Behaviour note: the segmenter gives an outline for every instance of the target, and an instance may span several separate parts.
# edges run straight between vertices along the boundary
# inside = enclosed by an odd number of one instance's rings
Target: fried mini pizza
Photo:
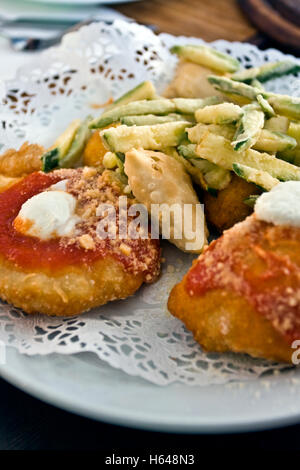
[[[212,243],[196,261],[180,283],[174,287],[170,295],[168,305],[171,313],[182,320],[193,333],[195,338],[205,350],[221,352],[231,351],[247,353],[253,356],[275,360],[291,362],[293,351],[292,342],[300,338],[300,215],[299,207],[300,191],[300,182],[287,182],[260,197],[254,214],[224,233],[222,237]],[[288,185],[288,191],[292,191],[291,186],[298,185],[297,201],[281,189],[283,185]]]
[[[118,219],[118,201],[122,191],[107,170],[101,175],[94,167],[74,170],[57,170],[48,174],[37,172],[30,175],[0,194],[0,297],[29,313],[39,313],[64,316],[77,314],[115,299],[121,299],[133,294],[144,282],[152,282],[157,278],[160,268],[160,254],[159,241],[148,238],[131,239],[118,237],[118,230],[115,238],[100,238],[97,233],[97,225],[101,217],[96,214],[100,204],[109,204],[115,207]]]

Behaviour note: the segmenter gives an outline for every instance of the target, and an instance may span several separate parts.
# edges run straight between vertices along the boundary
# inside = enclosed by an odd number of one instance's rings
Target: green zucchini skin
[[[187,145],[180,145],[177,149],[179,154],[188,160],[201,171],[205,180],[207,184],[206,190],[209,191],[210,188],[213,191],[215,196],[217,190],[221,190],[228,186],[230,182],[231,178],[230,171],[223,169],[212,163],[208,161],[203,159],[199,159],[199,157],[196,153],[197,144],[189,144]]]
[[[72,142],[70,148],[67,152],[66,155],[59,159],[58,165],[62,168],[68,168],[72,167],[77,164],[81,156],[84,149],[86,143],[91,134],[91,130],[89,128],[89,124],[93,118],[89,115],[81,124],[78,129]]]
[[[155,100],[150,100],[134,101],[127,104],[116,107],[110,110],[104,112],[100,117],[93,120],[90,124],[90,129],[102,128],[119,121],[122,117],[136,115],[144,115],[149,114],[160,115],[164,115],[175,112],[176,110],[175,104],[170,100],[166,99],[159,99]]]
[[[297,139],[284,132],[274,131],[264,128],[260,132],[257,140],[253,146],[253,149],[265,152],[280,152],[291,151],[297,148]],[[196,126],[189,128],[187,131],[189,139],[192,144],[188,145],[182,145],[183,150],[186,152],[196,144],[200,143],[206,132],[210,132],[214,134],[219,135],[231,141],[233,140],[236,130],[233,125],[214,125],[196,124]],[[191,153],[191,156],[185,155],[186,158],[198,158]],[[273,128],[277,128],[276,124]],[[194,147],[194,154],[195,152],[195,145]]]
[[[54,145],[56,146],[48,151],[41,157],[42,163],[42,171],[48,172],[56,168],[68,168],[72,167],[78,163],[80,159],[86,143],[91,134],[89,127],[89,124],[93,118],[91,116],[87,116],[84,121],[80,123],[80,120],[73,121],[70,125],[58,139]]]
[[[243,151],[251,147],[256,143],[259,138],[260,133],[264,125],[264,114],[262,111],[258,111],[255,106],[251,105],[243,107],[243,114],[241,118],[235,135],[232,144],[234,150],[238,152]]]
[[[46,173],[47,173],[58,167],[59,161],[59,151],[58,147],[54,148],[55,149],[50,150],[44,154],[43,154],[41,158],[42,162],[42,171]]]
[[[269,119],[276,116],[276,114],[273,108],[268,101],[264,98],[262,94],[258,94],[256,98],[262,110],[266,116],[267,119]]]
[[[163,116],[171,114],[169,113],[189,114],[193,115],[196,110],[205,107],[205,106],[215,104],[220,102],[220,98],[214,96],[209,98],[199,99],[184,99],[186,98],[162,99],[148,100],[134,101],[127,104],[115,107],[104,112],[100,117],[95,119],[91,122],[89,127],[93,129],[106,127],[127,117],[134,116],[150,115]]]
[[[259,82],[264,83],[269,80],[284,76],[285,75],[297,73],[300,71],[300,65],[294,62],[288,61],[280,61],[270,64],[265,64],[261,66],[248,69],[242,70],[231,75],[231,78],[234,80],[243,82],[247,84],[251,84],[254,79],[258,80]]]
[[[273,177],[268,173],[264,171],[258,170],[239,163],[233,163],[232,168],[236,175],[240,177],[250,183],[254,183],[261,188],[267,191],[269,191],[280,182],[278,179]]]
[[[270,131],[266,129],[262,129],[259,138],[253,147],[256,150],[267,152],[282,152],[295,149],[297,145],[297,141],[292,137],[282,132]]]
[[[249,84],[254,87],[262,91],[265,91],[265,89],[261,82],[257,79],[253,79]]]
[[[115,128],[110,128],[102,131],[100,134],[107,148],[113,152],[120,152],[125,153],[133,148],[141,147],[148,150],[162,150],[167,147],[175,147],[181,144],[186,134],[186,128],[192,124],[185,121],[177,121],[179,122],[174,122],[149,126],[129,126],[122,125]]]
[[[222,100],[217,96],[212,96],[207,98],[173,98],[171,101],[175,104],[176,112],[184,114],[193,114],[199,109],[201,109],[207,106],[219,104]]]
[[[136,116],[126,116],[120,119],[120,123],[129,126],[135,126],[133,125],[140,126],[147,125],[164,124],[164,123],[180,121],[184,120],[194,122],[194,119],[189,115],[182,115],[173,113],[165,116],[159,116],[151,114]]]
[[[237,163],[251,167],[258,170],[267,172],[274,178],[276,178],[281,181],[300,180],[300,168],[292,164],[277,158],[267,153],[262,153],[252,149],[249,149],[242,152],[235,152],[231,145],[231,142],[223,137],[208,133],[197,147],[196,152],[200,158],[206,159],[227,170],[232,170],[232,164]]]
[[[226,77],[213,76],[209,76],[208,81],[218,90],[226,94],[233,94],[247,98],[252,101],[256,101],[258,95],[262,95],[263,98],[267,100],[270,105],[274,110],[276,114],[279,114],[296,120],[300,120],[300,98],[272,93],[264,92],[258,88],[252,86],[245,83],[236,81]]]
[[[141,100],[151,100],[156,98],[156,91],[153,85],[150,81],[144,81],[135,87],[124,94],[112,103],[109,109],[122,105],[128,104],[130,102]]]
[[[208,77],[208,81],[218,90],[226,94],[226,93],[230,94],[234,94],[245,97],[252,101],[256,100],[257,95],[262,93],[261,89],[246,84],[242,82],[235,81],[230,78],[212,75]]]
[[[234,58],[227,54],[218,51],[210,47],[201,45],[186,45],[182,46],[176,45],[170,49],[171,53],[175,54],[187,60],[209,68],[213,69],[222,73],[231,72],[235,72],[240,69],[240,64],[238,60]]]
[[[273,108],[276,113],[296,120],[300,120],[300,97],[294,97],[290,96],[271,93],[264,93],[264,96],[268,101]]]

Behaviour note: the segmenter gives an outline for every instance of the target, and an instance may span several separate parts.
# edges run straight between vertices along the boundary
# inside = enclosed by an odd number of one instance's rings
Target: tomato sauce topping
[[[104,200],[108,191],[108,183],[102,180],[102,176],[98,174],[90,182],[87,178],[82,176],[83,170],[58,170],[48,174],[40,172],[33,173],[2,193],[0,193],[0,254],[7,260],[17,266],[28,271],[36,269],[53,271],[73,265],[88,265],[108,255],[112,256],[122,263],[125,269],[134,274],[144,272],[146,282],[150,282],[159,274],[160,253],[159,242],[148,239],[126,240],[126,244],[130,247],[130,252],[125,252],[121,250],[122,240],[98,239],[91,243],[91,237],[86,235],[85,231],[91,230],[87,220],[81,224],[81,236],[74,238],[64,237],[46,240],[24,235],[16,230],[13,223],[23,204],[31,197],[47,189],[52,185],[64,179],[68,180],[68,192],[73,193],[78,200],[79,209],[84,209],[84,204],[79,204],[82,198],[86,202],[86,196],[83,189],[81,199],[79,191],[75,192],[75,187],[85,187],[85,182],[89,182],[86,193],[91,192],[91,185],[95,186],[99,182],[99,187],[104,188],[101,193]],[[110,199],[114,195],[116,201],[120,194],[110,189]],[[96,207],[98,202],[96,187],[94,206]]]
[[[190,296],[203,296],[208,291],[214,289],[223,289],[243,296],[255,310],[271,322],[274,328],[289,342],[300,338],[300,229],[275,226],[256,220],[253,215],[243,222],[225,232],[222,237],[212,243],[199,258],[187,274],[185,288]]]

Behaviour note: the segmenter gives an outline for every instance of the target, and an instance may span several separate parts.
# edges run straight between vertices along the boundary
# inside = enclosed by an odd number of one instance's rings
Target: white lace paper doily
[[[163,274],[157,283],[144,287],[134,296],[124,301],[114,302],[78,317],[66,318],[49,318],[38,315],[30,316],[4,303],[0,303],[0,340],[28,355],[53,353],[70,354],[86,351],[93,352],[112,366],[160,385],[165,385],[176,381],[193,385],[219,384],[234,380],[250,380],[284,367],[265,361],[257,360],[241,355],[228,354],[224,355],[204,353],[180,321],[174,318],[167,312],[166,305],[168,295],[173,285],[180,280],[191,264],[192,258],[165,242]],[[36,60],[19,70],[16,79],[0,83],[0,97],[2,101],[0,112],[0,149],[17,148],[26,140],[48,146],[73,118],[100,113],[92,105],[105,103],[110,96],[118,96],[142,81],[147,79],[153,81],[160,93],[173,76],[177,60],[169,51],[169,47],[177,43],[204,43],[200,39],[176,37],[165,34],[157,36],[143,26],[118,20],[111,26],[101,23],[92,24],[66,36],[60,46],[46,51]],[[217,49],[231,54],[248,67],[288,57],[275,50],[261,51],[249,44],[233,43],[220,40],[212,43]],[[290,76],[269,82],[269,90],[300,96],[299,77]]]

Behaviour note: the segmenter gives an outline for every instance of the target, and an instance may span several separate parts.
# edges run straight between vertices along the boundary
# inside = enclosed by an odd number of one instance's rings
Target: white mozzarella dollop
[[[255,213],[257,218],[266,222],[272,223],[275,225],[283,225],[300,227],[300,181],[290,181],[286,182],[280,183],[269,192],[263,193],[258,199],[255,205]]]
[[[81,219],[75,214],[76,202],[75,197],[64,191],[51,188],[51,190],[42,192],[29,199],[23,204],[19,213],[14,222],[16,230],[30,236],[34,236],[39,238],[45,240],[62,236],[71,236],[75,226]]]

